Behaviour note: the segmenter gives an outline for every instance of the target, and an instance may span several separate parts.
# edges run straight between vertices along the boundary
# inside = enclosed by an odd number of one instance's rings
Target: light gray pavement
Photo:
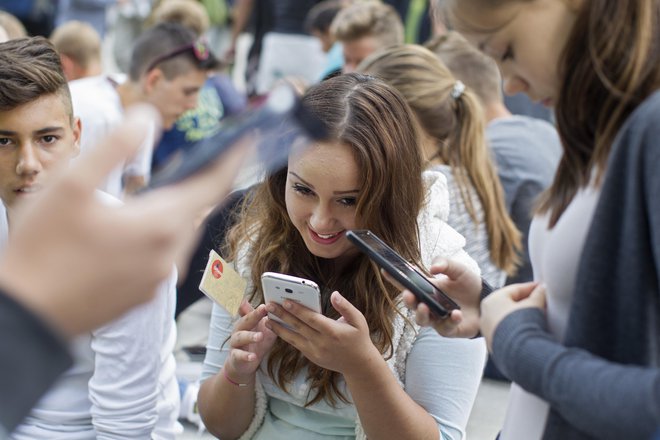
[[[484,378],[480,386],[467,428],[467,440],[494,440],[502,425],[509,391],[509,384]],[[180,316],[178,323],[179,336],[177,344],[176,356],[179,363],[178,372],[191,380],[197,377],[202,366],[197,362],[191,362],[186,354],[181,351],[180,347],[192,345],[204,345],[208,336],[208,324],[210,317],[210,300],[205,299],[190,307],[185,313]],[[186,424],[184,433],[178,436],[177,440],[206,440],[215,438],[206,432],[198,433],[197,426],[190,424]]]
[[[483,379],[478,392],[474,407],[473,407],[467,428],[467,440],[495,440],[496,437],[502,426],[507,403],[510,384],[498,381],[487,379]]]

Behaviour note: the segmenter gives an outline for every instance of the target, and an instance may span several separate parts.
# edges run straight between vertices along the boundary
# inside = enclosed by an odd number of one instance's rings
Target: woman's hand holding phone
[[[340,313],[341,317],[336,320],[327,317],[293,301],[288,300],[284,301],[283,306],[273,303],[268,304],[268,311],[276,316],[294,330],[291,330],[273,320],[269,320],[267,324],[278,336],[296,348],[310,361],[326,369],[342,373],[345,377],[371,371],[369,367],[371,361],[378,359],[382,361],[382,357],[371,340],[365,316],[338,292],[333,292],[330,299],[333,307]]]
[[[268,318],[265,305],[261,305],[254,309],[245,299],[239,308],[240,318],[237,322],[229,341],[231,350],[223,368],[228,377],[234,382],[243,384],[253,382],[255,373],[264,357],[271,349],[277,337],[265,324]]]
[[[344,375],[364,371],[365,363],[370,355],[381,358],[371,341],[364,315],[336,291],[331,296],[331,304],[342,315],[340,319],[334,320],[321,314],[321,295],[317,284],[310,280],[272,272],[267,272],[262,275],[262,283],[268,318],[267,325],[278,336],[295,347],[312,362],[327,369],[340,372]]]
[[[404,289],[389,276],[385,274],[387,279],[402,288],[404,302],[408,308],[416,311],[416,322],[423,326],[431,326],[441,335],[447,337],[459,337],[470,338],[475,336],[479,333],[481,278],[465,266],[455,261],[440,258],[436,258],[429,271],[434,275],[442,274],[438,277],[429,279],[437,287],[448,294],[461,308],[460,310],[453,310],[448,317],[440,318],[432,314],[429,308],[424,304],[419,302],[411,292]]]

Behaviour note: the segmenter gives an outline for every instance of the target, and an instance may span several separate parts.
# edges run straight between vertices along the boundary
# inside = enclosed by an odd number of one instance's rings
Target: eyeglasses
[[[146,70],[148,72],[154,69],[159,64],[165,61],[173,58],[188,51],[192,51],[196,59],[201,62],[208,60],[211,56],[211,52],[206,40],[201,38],[189,44],[180,46],[167,53],[158,57],[151,62]]]

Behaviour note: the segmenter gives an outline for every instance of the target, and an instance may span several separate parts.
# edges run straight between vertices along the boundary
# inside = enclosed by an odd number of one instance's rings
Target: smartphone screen
[[[425,303],[435,315],[442,317],[446,316],[453,310],[461,308],[455,302],[433,284],[412,265],[369,230],[353,230],[346,233],[347,238],[374,261],[390,275],[415,295],[418,300]]]
[[[326,135],[324,124],[304,107],[291,87],[283,84],[275,89],[257,105],[237,115],[223,119],[216,134],[198,142],[190,148],[178,152],[156,173],[152,177],[145,190],[159,187],[177,182],[190,176],[211,164],[240,139],[251,134],[257,145],[256,152],[242,168],[254,174],[254,181],[259,180],[258,176],[285,166],[287,162],[291,144],[325,139]],[[249,181],[251,177],[242,175],[238,178]]]

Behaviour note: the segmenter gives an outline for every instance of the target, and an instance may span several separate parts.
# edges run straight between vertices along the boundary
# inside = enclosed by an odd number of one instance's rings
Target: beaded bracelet
[[[233,380],[229,377],[227,373],[225,368],[221,369],[223,370],[224,378],[230,383],[235,386],[242,387],[246,387],[249,385],[246,383],[240,383]]]

